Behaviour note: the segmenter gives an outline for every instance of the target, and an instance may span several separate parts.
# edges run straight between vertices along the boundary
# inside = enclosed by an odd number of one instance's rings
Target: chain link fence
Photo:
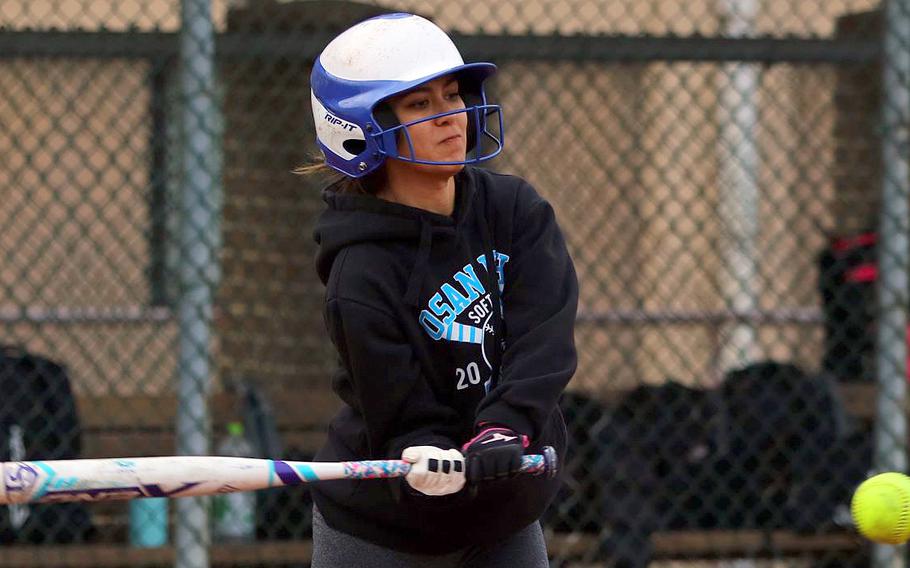
[[[544,519],[553,566],[880,566],[905,565],[903,548],[873,547],[856,536],[847,510],[852,489],[872,471],[906,470],[906,423],[910,70],[910,2],[858,0],[586,0],[377,1],[7,0],[0,2],[0,377],[0,458],[9,460],[217,453],[231,423],[242,423],[255,455],[308,460],[320,445],[326,423],[337,408],[328,380],[335,362],[321,316],[323,290],[313,268],[312,226],[322,207],[317,183],[290,174],[315,154],[308,81],[312,60],[334,35],[358,20],[390,10],[420,12],[453,34],[466,59],[494,61],[500,68],[491,88],[506,116],[506,151],[489,167],[526,177],[554,205],[579,273],[581,296],[576,335],[581,365],[561,403],[571,431],[565,488]],[[243,543],[223,541],[208,499],[5,508],[0,514],[0,566],[307,566],[310,505],[305,488],[256,493],[255,518]]]

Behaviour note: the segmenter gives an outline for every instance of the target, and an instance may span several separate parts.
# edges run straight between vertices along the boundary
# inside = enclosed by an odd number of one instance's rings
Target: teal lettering
[[[454,287],[447,283],[446,283],[441,286],[441,290],[442,290],[455,312],[455,314],[459,314],[465,310],[470,305],[470,301],[464,296],[459,293]]]
[[[504,272],[504,265],[510,260],[510,256],[505,254],[493,251],[496,258],[497,271],[498,279],[498,285],[501,292],[504,288],[505,283]]]
[[[463,267],[462,271],[455,274],[454,278],[465,290],[468,294],[468,301],[472,302],[480,296],[486,293],[484,286],[477,276],[474,268],[470,263]]]
[[[445,327],[442,322],[427,310],[422,310],[419,319],[419,321],[426,331],[434,340],[438,340],[442,337]]]
[[[450,305],[444,303],[440,294],[436,293],[429,300],[428,305],[434,314],[440,317],[444,327],[447,327],[456,318],[456,313]]]

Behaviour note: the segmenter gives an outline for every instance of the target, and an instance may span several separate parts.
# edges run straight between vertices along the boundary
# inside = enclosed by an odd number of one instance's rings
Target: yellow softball
[[[905,543],[910,537],[910,477],[901,473],[889,472],[876,475],[866,480],[858,486],[852,498],[851,509],[854,522],[860,533],[867,538],[877,543],[897,545]]]

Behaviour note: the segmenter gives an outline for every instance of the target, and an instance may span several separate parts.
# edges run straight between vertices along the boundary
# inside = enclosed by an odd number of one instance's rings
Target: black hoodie
[[[484,423],[504,425],[531,438],[527,453],[537,453],[548,444],[564,455],[567,432],[556,401],[576,369],[574,330],[578,294],[576,274],[550,205],[523,179],[468,167],[456,176],[455,209],[450,217],[366,196],[323,192],[328,208],[318,220],[315,237],[320,246],[316,261],[318,274],[326,286],[325,323],[340,358],[332,386],[345,404],[330,425],[326,444],[316,457],[320,461],[399,459],[403,448],[419,445],[458,449]],[[315,503],[331,527],[386,547],[403,551],[442,554],[470,545],[496,541],[538,520],[557,490],[560,481],[520,475],[514,479],[480,485],[474,495],[466,490],[450,496],[428,497],[409,489],[403,479],[323,482],[312,486]]]

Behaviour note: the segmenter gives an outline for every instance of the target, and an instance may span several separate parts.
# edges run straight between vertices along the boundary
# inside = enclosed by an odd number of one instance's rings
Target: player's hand
[[[512,477],[520,472],[524,450],[528,445],[528,438],[504,427],[492,426],[484,429],[462,447],[462,451],[465,457],[468,481],[473,482],[507,478]]]
[[[465,486],[465,467],[463,455],[456,449],[445,450],[432,446],[414,446],[404,449],[401,458],[412,465],[410,471],[405,477],[406,481],[412,488],[421,493],[432,496],[439,496],[457,493]]]

